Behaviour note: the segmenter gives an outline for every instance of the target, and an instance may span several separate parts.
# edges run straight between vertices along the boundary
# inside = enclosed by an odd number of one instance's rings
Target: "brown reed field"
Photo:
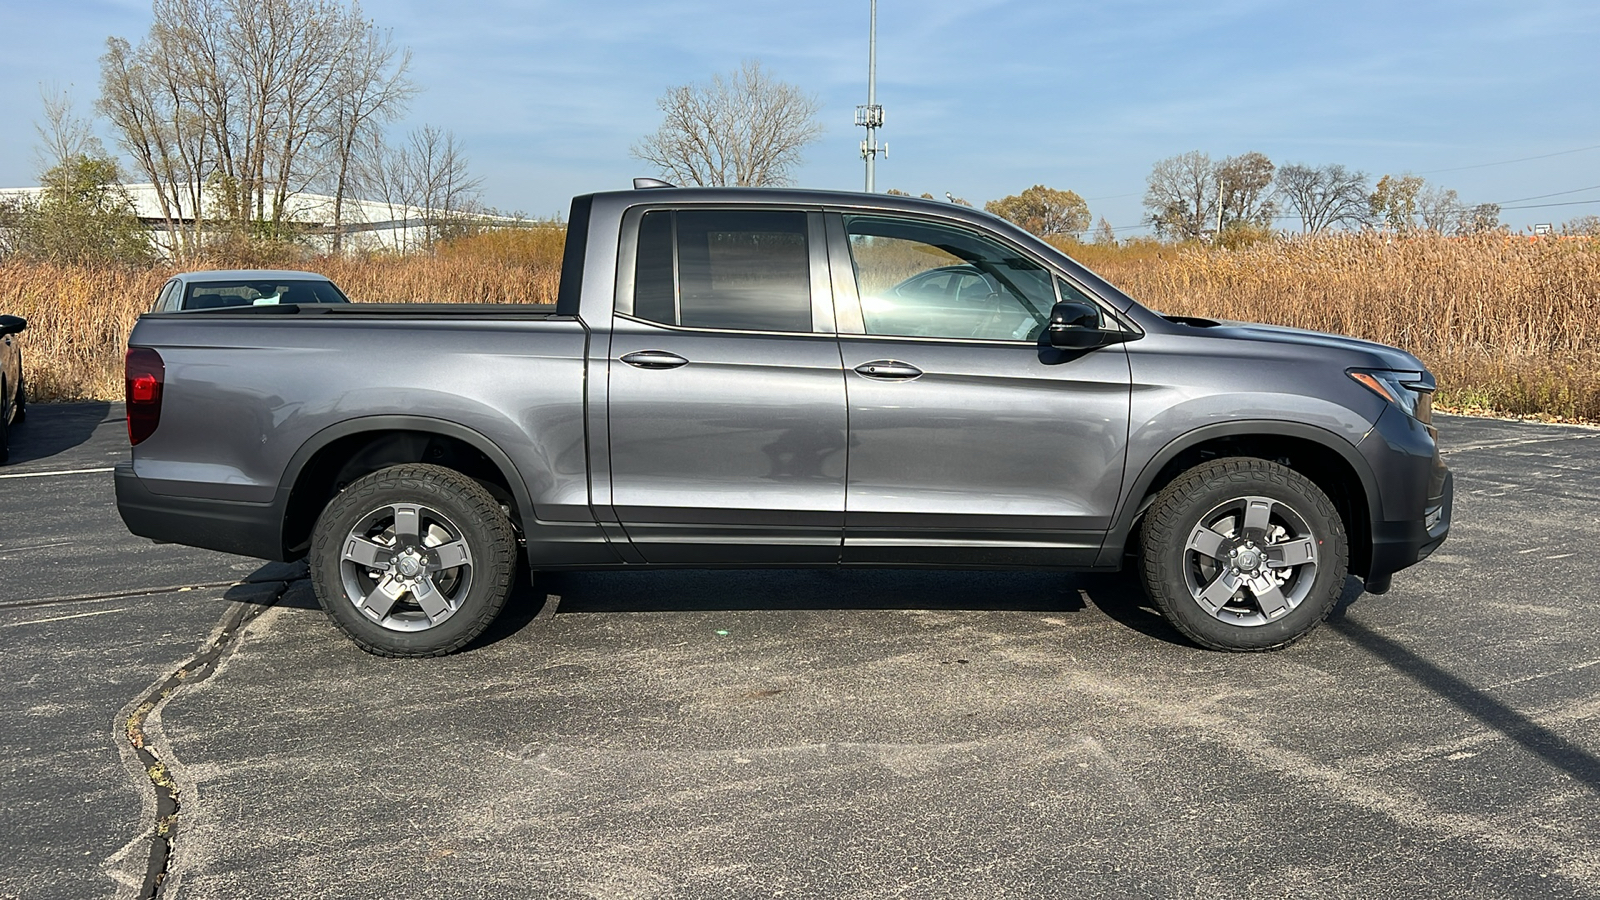
[[[1437,406],[1465,411],[1600,423],[1600,239],[1523,238],[1498,233],[1464,238],[1362,234],[1264,241],[1237,249],[1140,241],[1116,247],[1062,242],[1063,249],[1142,302],[1167,313],[1264,322],[1352,335],[1399,346],[1420,356],[1441,382]],[[129,330],[175,267],[140,269],[58,265],[12,260],[0,264],[0,311],[29,318],[24,344],[26,375],[32,395],[43,400],[121,398],[121,359]],[[357,302],[555,302],[564,234],[557,227],[481,233],[443,243],[430,254],[308,258],[295,251],[237,253],[186,267],[280,266],[320,272],[335,280]]]
[[[1126,258],[1086,246],[1083,261],[1124,291],[1164,313],[1262,322],[1355,336],[1407,349],[1425,361],[1440,383],[1437,406],[1465,412],[1538,417],[1558,421],[1600,422],[1600,239],[1538,238],[1494,233],[1468,237],[1369,233],[1268,241],[1233,250],[1201,246],[1136,245]]]

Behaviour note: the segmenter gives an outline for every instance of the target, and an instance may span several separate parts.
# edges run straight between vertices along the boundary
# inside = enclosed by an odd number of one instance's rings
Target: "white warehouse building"
[[[383,251],[403,252],[425,245],[429,227],[451,216],[418,207],[371,200],[345,198],[341,214],[342,224],[336,228],[334,221],[334,198],[328,195],[301,193],[288,198],[286,219],[298,227],[313,246],[322,251],[331,251],[336,230],[344,232],[343,247],[346,252]],[[172,253],[169,225],[154,184],[143,183],[123,185],[133,203],[135,215],[150,229],[152,242],[162,254]],[[37,198],[44,192],[42,187],[0,189],[0,199],[30,197]],[[473,215],[474,220],[514,226],[518,220],[506,217]],[[182,208],[176,224],[186,228],[193,225],[193,210]]]

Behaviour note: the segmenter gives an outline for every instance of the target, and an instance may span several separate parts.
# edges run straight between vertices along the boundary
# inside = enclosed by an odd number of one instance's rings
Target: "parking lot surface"
[[[292,568],[133,539],[115,516],[108,465],[126,453],[119,409],[102,405],[34,406],[0,483],[0,634],[8,644],[0,828],[9,861],[0,897],[135,897],[147,882],[158,791],[127,736],[130,716],[179,797],[162,897],[938,898],[1003,897],[1600,897],[1600,475],[1600,429],[1440,417],[1457,491],[1455,528],[1444,548],[1373,597],[1354,582],[1325,628],[1281,653],[1230,656],[1193,649],[1150,611],[1131,578],[1033,573],[826,570],[539,575],[490,633],[460,655],[429,661],[378,660],[338,636]],[[170,677],[220,641],[221,652],[172,683]]]

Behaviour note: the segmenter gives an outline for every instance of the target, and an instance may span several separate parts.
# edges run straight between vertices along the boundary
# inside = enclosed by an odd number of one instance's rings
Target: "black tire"
[[[414,658],[446,655],[460,649],[481,633],[502,612],[517,568],[513,528],[497,501],[475,481],[451,469],[425,464],[406,464],[383,469],[356,480],[327,504],[314,527],[309,557],[311,578],[318,601],[334,623],[365,651],[381,656]]]
[[[4,415],[0,415],[0,464],[4,464],[8,462],[9,458],[9,428]]]
[[[25,377],[19,376],[18,386],[14,403],[13,423],[20,423],[25,420],[27,411],[27,401]]]
[[[1292,469],[1261,459],[1241,457],[1212,460],[1185,472],[1158,494],[1142,521],[1140,566],[1146,593],[1176,629],[1204,648],[1228,651],[1262,651],[1282,648],[1314,630],[1331,613],[1343,590],[1348,564],[1348,539],[1336,509],[1319,487]]]

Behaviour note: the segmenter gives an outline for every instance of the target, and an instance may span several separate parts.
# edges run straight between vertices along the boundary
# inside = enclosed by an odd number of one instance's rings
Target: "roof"
[[[297,280],[332,281],[325,276],[311,272],[289,270],[237,269],[235,270],[202,270],[180,273],[173,278],[186,283],[217,280]]]

